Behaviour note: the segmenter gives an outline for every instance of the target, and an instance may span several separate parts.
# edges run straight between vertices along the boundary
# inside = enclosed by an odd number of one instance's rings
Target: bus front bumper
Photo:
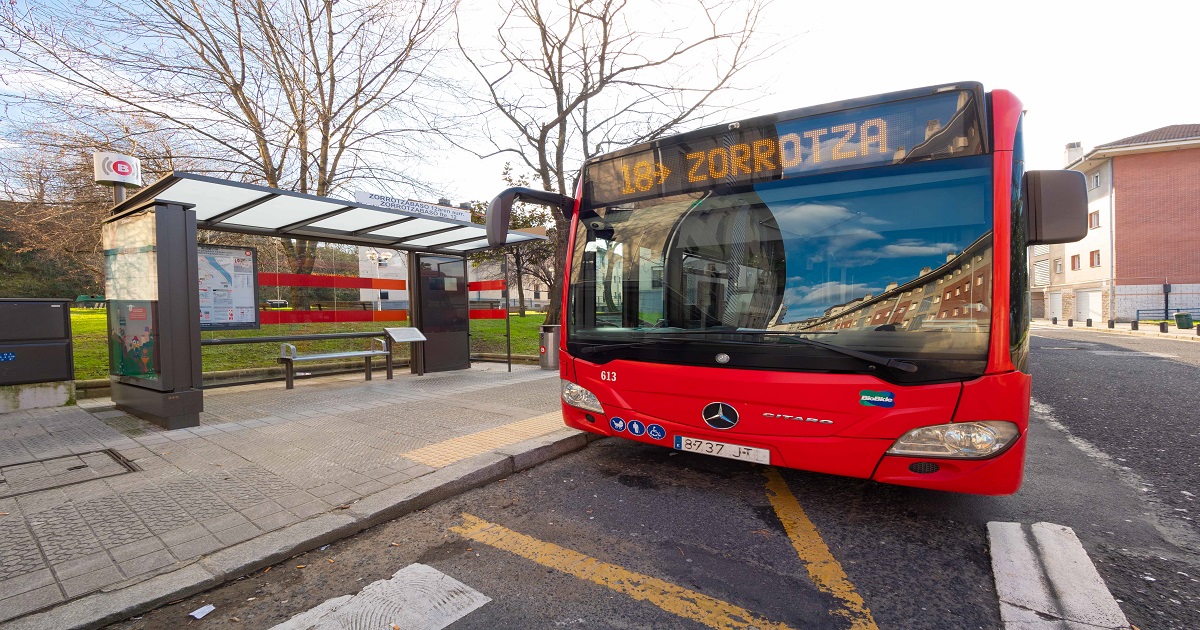
[[[654,439],[647,433],[632,435],[627,431],[616,431],[610,425],[608,417],[563,404],[563,416],[566,424],[575,429],[671,448],[677,435],[769,450],[771,465],[829,474],[873,480],[877,482],[943,491],[988,495],[1009,495],[1021,487],[1026,449],[1024,433],[1009,447],[995,456],[977,460],[899,456],[886,454],[895,440],[840,437],[797,437],[734,435],[675,424],[661,419],[645,418],[643,424],[657,424],[665,430],[662,437]],[[624,417],[644,417],[634,413]]]

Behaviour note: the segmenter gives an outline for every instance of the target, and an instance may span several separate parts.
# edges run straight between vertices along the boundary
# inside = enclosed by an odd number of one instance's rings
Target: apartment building
[[[1143,319],[1150,318],[1155,308],[1160,318],[1164,309],[1200,309],[1200,265],[1196,254],[1200,249],[1200,231],[1194,228],[1200,220],[1200,124],[1168,126],[1100,145],[1085,154],[1078,142],[1067,145],[1066,168],[1084,173],[1087,182],[1089,209],[1087,236],[1075,243],[1036,246],[1030,249],[1031,297],[1034,317],[1103,321],[1129,321],[1140,314]]]

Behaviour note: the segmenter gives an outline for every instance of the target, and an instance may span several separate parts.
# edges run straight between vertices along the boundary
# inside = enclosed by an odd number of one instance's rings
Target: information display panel
[[[255,248],[201,245],[197,247],[200,319],[201,329],[256,329],[260,327],[258,306],[257,253]]]
[[[984,150],[984,130],[977,93],[964,89],[820,114],[779,120],[766,125],[746,126],[737,124],[662,140],[597,159],[585,166],[585,205],[600,206],[711,189],[722,186],[740,186],[827,172],[981,154]]]

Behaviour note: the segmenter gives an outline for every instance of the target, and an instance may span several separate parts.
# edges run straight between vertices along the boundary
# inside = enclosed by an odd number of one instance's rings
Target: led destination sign
[[[711,135],[674,142],[667,140],[642,150],[595,162],[587,166],[584,180],[589,183],[589,205],[598,206],[632,200],[708,189],[715,186],[752,184],[829,171],[860,168],[983,153],[982,132],[973,91],[956,91],[930,96],[790,120],[757,127],[714,130]]]

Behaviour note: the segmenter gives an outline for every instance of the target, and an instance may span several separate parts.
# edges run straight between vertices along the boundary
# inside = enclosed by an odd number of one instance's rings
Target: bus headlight
[[[582,409],[603,414],[604,411],[596,396],[587,389],[567,380],[563,379],[561,382],[561,392],[562,400],[569,405]]]
[[[886,454],[938,458],[982,458],[992,456],[1008,447],[1020,435],[1016,424],[1004,421],[978,421],[938,425],[918,428],[903,434],[888,450]]]

